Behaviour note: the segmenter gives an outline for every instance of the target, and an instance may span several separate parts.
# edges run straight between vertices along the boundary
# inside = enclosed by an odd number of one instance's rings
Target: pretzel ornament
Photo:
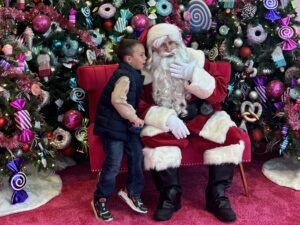
[[[258,102],[252,103],[249,101],[244,101],[241,106],[241,115],[243,119],[239,127],[247,132],[248,132],[246,125],[246,122],[250,122],[253,123],[259,120],[260,117],[262,113],[262,105]]]

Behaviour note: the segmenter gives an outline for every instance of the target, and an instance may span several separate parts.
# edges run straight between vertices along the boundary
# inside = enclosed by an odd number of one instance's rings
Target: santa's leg
[[[208,163],[209,177],[208,184],[206,188],[206,209],[210,212],[214,214],[219,220],[227,222],[236,221],[236,215],[232,208],[229,200],[225,194],[225,190],[230,187],[233,178],[235,165],[241,162],[244,149],[245,145],[249,145],[249,137],[243,134],[243,131],[236,127],[231,127],[228,131],[226,136],[226,140],[224,144],[220,146],[207,150],[204,154],[204,162]]]
[[[178,147],[170,146],[165,146],[161,147],[151,148],[146,148],[143,150],[144,154],[145,168],[149,170],[150,169],[155,185],[160,194],[159,199],[158,207],[154,214],[154,219],[159,221],[163,221],[168,220],[172,217],[173,213],[181,208],[181,186],[179,180],[178,167],[180,166],[181,158],[181,152]]]

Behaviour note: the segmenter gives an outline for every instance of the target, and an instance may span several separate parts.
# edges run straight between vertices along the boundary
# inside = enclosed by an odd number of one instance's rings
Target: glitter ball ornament
[[[238,48],[242,46],[243,44],[243,40],[240,38],[236,38],[234,41],[234,46]]]
[[[236,89],[234,92],[234,95],[239,98],[242,96],[242,91],[240,89]]]
[[[32,21],[32,26],[33,30],[37,32],[38,33],[45,33],[50,28],[51,22],[50,18],[48,16],[44,15],[37,15]]]
[[[224,36],[228,34],[229,30],[229,27],[225,25],[222,25],[219,29],[219,33]]]
[[[0,117],[0,129],[2,129],[6,123],[6,119],[4,117]]]
[[[69,129],[74,130],[79,127],[81,126],[83,118],[80,112],[76,110],[68,110],[64,115],[63,122],[65,126]]]
[[[24,144],[22,147],[22,151],[25,153],[29,152],[30,150],[30,145],[28,144]]]
[[[280,98],[283,93],[285,89],[285,86],[283,82],[279,80],[274,80],[272,81],[271,81],[267,84],[266,89],[266,93],[268,97],[276,99]]]
[[[148,17],[146,15],[142,14],[136,14],[136,15],[132,17],[131,22],[131,26],[135,29],[139,30],[140,29],[145,29],[149,27],[150,25],[150,21]]]

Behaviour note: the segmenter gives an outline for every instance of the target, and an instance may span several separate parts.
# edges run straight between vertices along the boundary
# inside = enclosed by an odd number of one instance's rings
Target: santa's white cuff
[[[229,115],[224,111],[219,111],[215,113],[211,116],[211,117],[205,124],[201,131],[200,131],[199,135],[211,141],[221,144],[225,142],[227,134],[229,128],[236,125],[231,119]]]
[[[219,147],[205,151],[203,156],[204,158],[204,164],[207,165],[218,165],[226,163],[232,163],[237,165],[238,164],[242,161],[243,152],[245,147],[245,145],[243,141],[241,141],[237,144]]]
[[[180,166],[182,157],[180,148],[179,148],[175,146],[162,146],[164,147],[149,148],[145,148],[143,149],[144,159],[144,164],[145,170],[148,170],[153,169],[159,171],[164,170],[168,168],[176,168]]]
[[[215,78],[212,76],[206,71],[198,66],[197,65],[194,69],[193,73],[192,80],[191,84],[186,84],[185,87],[190,93],[202,99],[206,99],[211,96],[215,89]]]
[[[146,125],[150,125],[160,129],[166,132],[170,130],[169,129],[166,125],[167,119],[172,115],[177,115],[175,111],[175,110],[157,106],[152,106],[148,111],[144,119]]]

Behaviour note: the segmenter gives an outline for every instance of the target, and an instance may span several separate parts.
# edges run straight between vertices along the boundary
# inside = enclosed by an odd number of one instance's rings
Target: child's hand
[[[139,118],[135,119],[132,123],[132,126],[136,128],[142,128],[144,125],[144,120],[143,120]]]

